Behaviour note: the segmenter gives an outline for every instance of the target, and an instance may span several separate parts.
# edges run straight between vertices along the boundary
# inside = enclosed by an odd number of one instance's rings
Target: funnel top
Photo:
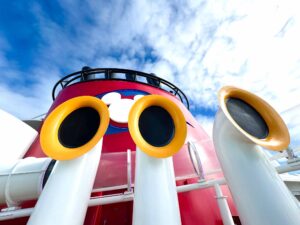
[[[119,80],[137,83],[140,83],[148,85],[167,91],[180,99],[185,105],[189,110],[189,102],[185,94],[177,87],[173,84],[159,77],[152,73],[148,74],[143,72],[133,70],[113,68],[91,68],[87,66],[84,66],[81,71],[76,72],[68,75],[59,80],[54,86],[52,93],[52,97],[54,101],[59,92],[63,89],[74,84],[93,81],[98,80]]]

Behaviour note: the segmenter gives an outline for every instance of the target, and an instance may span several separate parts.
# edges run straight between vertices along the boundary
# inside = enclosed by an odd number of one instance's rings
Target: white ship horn
[[[181,111],[174,102],[164,97],[156,95],[150,95],[141,98],[134,104],[130,112],[128,123],[130,133],[137,146],[136,153],[136,166],[134,192],[133,225],[148,225],[152,224],[159,225],[168,224],[177,225],[181,224],[180,214],[177,195],[172,156],[183,146],[186,136],[187,131],[185,119]]]
[[[59,160],[67,160],[76,158],[91,150],[99,141],[103,136],[108,126],[109,120],[109,116],[107,106],[98,98],[87,96],[82,96],[71,99],[63,103],[50,113],[45,121],[41,130],[40,140],[42,148],[45,154],[54,159]]]
[[[0,135],[1,139],[0,146],[0,162],[6,163],[9,161],[14,162],[18,159],[22,159],[25,154],[37,136],[38,132],[17,118],[4,111],[0,109]]]
[[[299,224],[300,218],[300,213],[298,204],[262,151],[261,146],[271,150],[277,151],[285,149],[288,145],[290,140],[288,129],[279,115],[269,104],[257,96],[244,90],[228,86],[221,89],[219,93],[219,98],[220,108],[216,116],[213,129],[213,139],[218,158],[221,164],[223,172],[233,197],[243,225],[281,225],[285,224],[294,225]]]
[[[55,224],[72,225],[81,225],[83,224],[99,162],[102,149],[102,138],[109,124],[109,113],[107,107],[101,100],[94,97],[86,96],[71,99],[65,102],[52,111],[45,121],[41,131],[41,145],[46,155],[58,160],[50,176],[29,220],[28,224],[33,225],[51,225]]]

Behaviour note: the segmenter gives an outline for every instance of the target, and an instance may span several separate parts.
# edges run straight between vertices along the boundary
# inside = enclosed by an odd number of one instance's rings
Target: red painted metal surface
[[[211,139],[199,125],[195,119],[180,101],[172,94],[157,88],[144,84],[125,81],[118,81],[106,80],[104,81],[93,81],[74,84],[62,90],[51,107],[48,114],[59,105],[68,99],[83,95],[88,96],[97,96],[106,93],[123,90],[138,90],[153,94],[163,95],[176,103],[182,110],[188,123],[188,132],[187,141],[192,141],[200,150],[200,155],[204,171],[205,172],[213,171],[220,168]],[[127,160],[126,152],[128,148],[133,151],[132,157],[133,163],[132,175],[134,181],[134,164],[135,150],[136,146],[132,140],[128,131],[106,134],[103,139],[103,147],[101,159],[94,187],[96,189],[127,184],[127,171],[126,173]],[[212,187],[207,189],[197,190],[178,194],[182,223],[184,225],[222,225],[221,218],[215,197],[215,193]],[[132,202],[121,203],[94,207],[89,208],[84,225],[109,224],[130,225],[132,221]],[[182,185],[197,182],[196,176],[188,151],[186,143],[181,150],[173,157],[175,173],[177,180],[177,185]],[[41,149],[38,137],[32,145],[25,157],[33,156],[36,157],[45,157]],[[223,186],[222,189],[225,195],[227,195],[230,208],[233,215],[237,217],[237,213],[227,186]],[[22,219],[0,222],[0,224],[17,225],[26,224],[27,218]],[[212,179],[222,177],[222,173],[214,173],[206,176],[206,179]],[[103,192],[94,194],[103,195],[109,194],[112,192]],[[123,193],[125,189],[116,192]],[[114,127],[118,124],[111,123]]]

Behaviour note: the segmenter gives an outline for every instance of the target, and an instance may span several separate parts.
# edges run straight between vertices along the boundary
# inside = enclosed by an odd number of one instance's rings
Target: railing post
[[[233,219],[226,199],[227,197],[228,196],[224,196],[221,189],[219,184],[215,182],[214,187],[216,193],[216,197],[220,211],[222,219],[224,225],[234,225]]]
[[[132,187],[131,171],[131,151],[129,148],[127,151],[127,191],[128,193],[132,193],[132,189],[131,185]]]

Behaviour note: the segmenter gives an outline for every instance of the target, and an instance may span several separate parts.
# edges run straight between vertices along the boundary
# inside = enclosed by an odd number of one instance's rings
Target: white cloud
[[[23,86],[18,89],[11,86],[7,86],[6,84],[0,84],[0,91],[1,95],[0,102],[0,107],[6,111],[22,119],[29,119],[41,114],[47,112],[52,102],[51,94],[52,88],[57,80],[58,80],[58,76],[55,76],[55,74],[59,74],[54,70],[48,70],[46,71],[43,67],[43,70],[36,69],[31,72],[32,80],[34,80],[34,84],[27,86]]]
[[[300,138],[299,134],[300,126],[300,104],[299,104],[283,112],[282,111],[282,116],[288,127],[290,132],[291,140],[291,147],[294,148],[299,148],[300,146]]]
[[[5,58],[5,49],[0,49],[0,68],[13,68],[6,71],[4,76],[8,77],[8,81],[1,78],[0,88],[5,98],[1,98],[0,103],[1,107],[21,117],[28,117],[30,113],[20,109],[31,108],[32,115],[42,113],[48,106],[52,85],[62,70],[72,72],[87,64],[93,67],[122,67],[143,70],[147,72],[153,72],[160,76],[173,82],[185,92],[194,106],[217,109],[217,91],[224,85],[236,85],[254,92],[267,100],[279,111],[283,111],[299,103],[300,63],[300,17],[297,11],[299,3],[295,0],[282,1],[278,0],[254,1],[192,1],[148,1],[138,0],[130,2],[119,0],[109,2],[92,0],[84,4],[66,0],[59,2],[66,17],[62,23],[54,22],[37,2],[32,10],[38,21],[37,25],[43,40],[39,44],[37,64],[37,69],[32,69],[35,81],[33,86],[17,89],[11,86],[11,82],[22,79],[23,73],[12,66],[15,62],[9,61]],[[203,117],[198,120],[205,122],[209,130],[211,119]],[[156,60],[141,60],[150,52]],[[37,74],[44,74],[43,78]]]
[[[217,3],[206,2],[199,8],[186,7],[186,10],[178,11],[175,20],[171,21],[172,14],[170,5],[164,5],[165,12],[158,19],[153,16],[147,24],[146,29],[151,31],[147,37],[148,43],[154,48],[161,59],[169,62],[177,78],[175,81],[182,86],[189,96],[195,103],[213,107],[217,105],[215,94],[221,86],[230,84],[240,86],[256,93],[270,101],[277,109],[282,110],[291,106],[297,101],[297,97],[300,93],[295,89],[295,85],[299,84],[299,76],[294,71],[298,71],[298,62],[300,55],[296,49],[298,45],[298,38],[292,38],[300,35],[294,27],[300,27],[294,10],[287,10],[296,2],[268,1],[262,3],[258,1],[236,4],[230,1],[223,3]],[[278,36],[284,26],[285,33],[282,37]]]
[[[212,138],[213,129],[214,117],[209,117],[202,115],[196,115],[196,119],[203,128],[208,135]]]

